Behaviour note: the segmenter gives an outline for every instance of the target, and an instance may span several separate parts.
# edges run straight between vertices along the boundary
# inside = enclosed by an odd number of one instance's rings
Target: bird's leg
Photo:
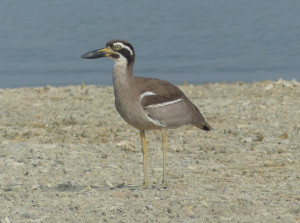
[[[167,149],[166,134],[166,130],[164,129],[162,129],[162,144],[163,160],[163,173],[162,186],[163,188],[167,188],[167,184],[166,167],[166,157]]]
[[[147,188],[149,184],[148,178],[147,167],[147,157],[148,149],[147,142],[145,134],[145,131],[144,130],[140,130],[141,141],[142,145],[143,161],[144,180],[143,185],[144,188]]]

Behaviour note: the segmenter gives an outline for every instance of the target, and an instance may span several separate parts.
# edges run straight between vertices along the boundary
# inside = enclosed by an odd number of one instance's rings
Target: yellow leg
[[[167,149],[166,134],[166,130],[164,129],[162,129],[162,144],[163,160],[163,172],[162,187],[167,188],[167,184],[166,167],[166,159]]]
[[[144,180],[143,185],[144,188],[147,188],[149,184],[148,178],[147,167],[147,155],[148,149],[147,142],[145,134],[145,131],[144,130],[140,130],[141,141],[142,145],[143,161]]]

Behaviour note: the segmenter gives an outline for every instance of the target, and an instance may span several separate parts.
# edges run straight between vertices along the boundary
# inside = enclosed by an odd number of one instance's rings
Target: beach
[[[59,87],[48,86],[29,88],[0,89],[0,223],[19,222],[191,222],[300,222],[300,83],[295,80],[289,81],[279,79],[278,81],[219,83],[210,83],[195,85],[185,83],[179,87],[199,109],[207,121],[215,130],[208,132],[202,131],[192,126],[186,126],[176,129],[167,130],[168,153],[167,158],[168,189],[161,188],[162,168],[161,135],[160,131],[145,131],[149,145],[148,166],[150,189],[137,188],[143,183],[143,166],[139,131],[128,125],[115,110],[113,90],[111,86],[84,85]]]

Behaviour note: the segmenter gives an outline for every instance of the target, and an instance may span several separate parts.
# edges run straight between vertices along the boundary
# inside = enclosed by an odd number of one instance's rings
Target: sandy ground
[[[191,126],[185,126],[179,129],[168,130],[168,152],[167,165],[169,181],[169,189],[161,189],[162,167],[161,138],[159,130],[146,132],[149,144],[149,170],[150,188],[146,190],[134,187],[142,184],[143,179],[141,145],[138,131],[125,123],[115,110],[112,87],[94,86],[78,86],[7,89],[0,89],[0,223],[17,222],[260,222],[300,222],[300,83],[296,81],[286,81],[280,80],[276,82],[267,81],[248,84],[242,83],[221,84],[185,85],[179,86],[198,107],[215,130],[211,132],[205,132]]]

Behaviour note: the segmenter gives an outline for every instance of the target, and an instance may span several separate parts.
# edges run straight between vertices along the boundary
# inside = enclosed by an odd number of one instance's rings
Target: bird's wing
[[[138,78],[137,81],[141,83],[136,84],[139,88],[140,92],[140,99],[142,107],[144,108],[152,105],[165,103],[175,101],[179,99],[185,99],[186,97],[182,91],[179,88],[167,81],[157,79],[147,78]]]
[[[140,101],[141,105],[149,117],[154,120],[162,126],[169,128],[175,128],[187,124],[191,123],[193,121],[194,105],[190,101],[179,88],[166,81],[155,79],[144,79],[143,84],[144,85],[140,85]]]
[[[175,128],[187,124],[191,124],[195,126],[204,130],[210,130],[211,128],[206,121],[198,109],[184,94],[178,87],[166,81],[161,80],[157,79],[143,78],[139,78],[136,80],[141,82],[137,84],[140,91],[140,102],[143,109],[147,112],[148,116],[154,120],[159,122],[162,126],[166,127]]]

